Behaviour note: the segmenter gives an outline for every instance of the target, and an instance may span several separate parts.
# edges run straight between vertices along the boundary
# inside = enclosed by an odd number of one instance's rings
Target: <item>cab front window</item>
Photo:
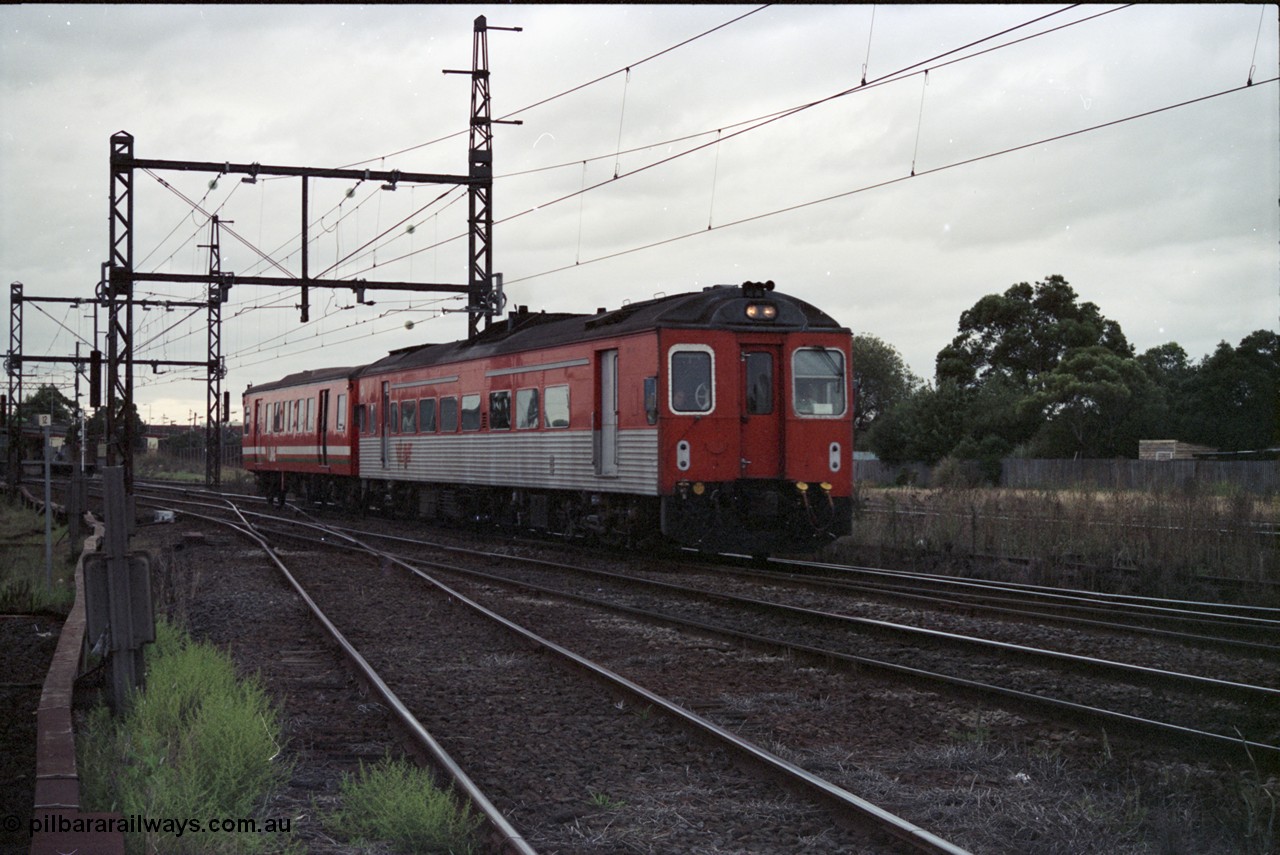
[[[804,348],[794,351],[792,365],[793,393],[793,405],[797,416],[842,416],[846,411],[845,355],[842,351],[824,348]]]
[[[669,405],[672,412],[702,414],[711,412],[714,407],[714,363],[712,349],[703,345],[687,345],[672,349],[669,355]]]

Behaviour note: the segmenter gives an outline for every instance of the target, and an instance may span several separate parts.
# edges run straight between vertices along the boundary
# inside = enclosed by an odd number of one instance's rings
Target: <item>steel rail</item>
[[[983,591],[1031,592],[1050,600],[1077,601],[1096,606],[1133,604],[1134,608],[1146,610],[1154,614],[1167,614],[1183,618],[1193,616],[1239,623],[1253,622],[1259,625],[1280,629],[1280,608],[1231,603],[1210,603],[1114,593],[1105,593],[1011,582],[990,582],[909,571],[896,571],[879,568],[835,564],[797,559],[773,559],[772,563],[869,575],[922,579],[942,585],[977,588]],[[1223,611],[1195,611],[1215,608]],[[1179,608],[1175,606],[1187,606],[1192,608]]]
[[[617,604],[483,571],[463,568],[437,561],[414,559],[417,563],[475,578],[530,590],[680,627],[690,627],[719,636],[797,652],[826,660],[832,660],[951,686],[981,697],[1002,696],[1025,706],[1056,712],[1066,712],[1084,719],[1118,727],[1139,737],[1157,734],[1179,747],[1191,741],[1215,755],[1239,760],[1242,751],[1270,767],[1280,766],[1280,747],[1235,736],[1229,736],[1038,694],[828,649],[784,641],[692,619]],[[595,574],[627,582],[681,590],[706,596],[707,592],[600,571],[544,560],[431,544],[444,550]],[[327,531],[360,546],[349,548],[371,549],[353,536],[329,526],[292,520],[292,524]],[[431,578],[398,556],[379,551],[379,554],[427,579]],[[371,534],[371,536],[418,544],[423,542],[396,536]],[[1280,690],[1248,686],[1275,693]],[[303,539],[300,535],[283,532],[287,536]],[[434,584],[444,587],[438,580],[430,580]],[[709,595],[734,599],[726,595]],[[754,605],[760,601],[745,600]]]
[[[437,548],[494,558],[576,571],[688,595],[713,598],[732,603],[786,612],[910,636],[922,636],[952,644],[960,644],[1080,665],[1092,670],[1111,671],[1127,677],[1139,676],[1187,690],[1208,689],[1242,696],[1251,700],[1280,701],[1280,688],[1257,686],[1219,679],[1050,650],[873,619],[828,612],[725,594],[673,583],[627,576],[602,570],[596,570],[535,558],[506,555],[498,553],[433,545]],[[352,536],[336,528],[317,523],[310,524],[353,540]],[[370,534],[376,538],[384,535]]]
[[[273,549],[233,503],[227,503],[241,520],[243,526],[200,514],[190,515],[231,528],[257,543],[368,683],[389,707],[418,743],[449,775],[457,786],[486,818],[501,841],[502,851],[522,855],[538,855],[536,851],[510,823],[467,774],[416,718],[370,664],[330,620],[287,568]]]
[[[1083,605],[1067,604],[1060,606],[1061,611],[1037,611],[1019,606],[1033,606],[1039,599],[1022,600],[1015,597],[993,597],[987,594],[961,592],[945,593],[923,583],[916,587],[905,583],[868,581],[862,582],[836,578],[817,579],[801,574],[736,567],[729,571],[738,576],[769,581],[782,581],[809,587],[815,590],[877,595],[941,606],[948,606],[1053,622],[1066,625],[1108,630],[1168,639],[1272,656],[1280,656],[1280,645],[1220,635],[1207,635],[1139,623],[1127,623],[1081,616],[1088,614],[1119,617],[1133,614],[1110,609]],[[1176,622],[1197,626],[1205,623],[1196,619],[1186,619],[1169,616],[1155,616],[1159,621]],[[1247,628],[1270,632],[1268,628],[1251,626]],[[1233,627],[1238,631],[1247,627]],[[1211,626],[1221,626],[1216,621]]]
[[[314,522],[308,525],[326,530],[370,554],[377,555],[403,568],[474,611],[541,648],[550,652],[612,688],[663,711],[744,758],[759,765],[788,783],[798,785],[838,810],[851,811],[873,821],[878,827],[923,852],[951,855],[969,855],[965,850],[796,765],[791,763],[596,663],[517,624],[457,591],[395,555],[377,549],[342,531]]]
[[[1257,753],[1268,766],[1280,766],[1280,747],[1124,713],[1033,693],[854,654],[781,640],[705,622],[613,603],[591,597],[484,572],[459,568],[456,572],[508,586],[550,595],[580,603],[681,628],[692,628],[720,637],[802,654],[824,661],[835,661],[952,686],[984,698],[994,694],[1040,710],[1065,711],[1083,718],[1117,726],[1135,735],[1146,736],[1157,733],[1177,747],[1185,747],[1186,740],[1191,740],[1210,750],[1216,755],[1238,760],[1241,751]]]
[[[1107,672],[1127,678],[1137,677],[1186,691],[1207,689],[1248,700],[1274,703],[1280,701],[1280,688],[1255,685],[1051,650],[874,619],[770,602],[661,581],[637,578],[602,570],[596,570],[535,558],[506,555],[493,552],[428,544],[438,549],[575,571],[692,596],[717,599],[725,602],[831,621],[899,635],[925,637],[950,644],[958,644],[1036,659],[1047,659],[1095,671]],[[358,543],[355,537],[338,528],[317,522],[304,523],[292,522],[317,528]],[[420,543],[409,539],[368,532],[366,536]]]

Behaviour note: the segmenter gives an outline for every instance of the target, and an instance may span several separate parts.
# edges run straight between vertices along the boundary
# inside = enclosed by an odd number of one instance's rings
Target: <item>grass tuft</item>
[[[79,747],[83,800],[89,810],[120,812],[126,816],[247,820],[259,817],[268,794],[288,771],[279,760],[280,723],[258,679],[237,680],[231,659],[213,646],[195,642],[165,621],[157,622],[157,643],[147,650],[147,689],[133,696],[128,712],[117,719],[104,707],[92,711],[80,733]],[[176,832],[161,828],[126,835],[128,852],[205,853],[264,852],[286,847],[290,840],[284,835],[245,831],[208,830]]]
[[[74,599],[74,565],[66,563],[70,554],[66,526],[56,524],[52,527],[53,549],[53,589],[46,584],[44,519],[42,515],[12,503],[0,502],[0,586],[0,613],[53,613],[65,615],[69,611]]]
[[[436,787],[426,771],[403,761],[387,757],[370,767],[361,764],[358,776],[345,775],[341,787],[343,806],[329,817],[326,826],[332,832],[358,843],[385,841],[404,850],[423,853],[469,853],[475,850],[475,833],[482,820],[465,805],[459,806],[449,793]]]

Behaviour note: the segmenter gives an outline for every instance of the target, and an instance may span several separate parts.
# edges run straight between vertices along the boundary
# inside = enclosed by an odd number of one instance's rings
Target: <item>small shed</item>
[[[1214,453],[1218,450],[1211,447],[1189,443],[1171,439],[1139,440],[1139,460],[1187,460]]]

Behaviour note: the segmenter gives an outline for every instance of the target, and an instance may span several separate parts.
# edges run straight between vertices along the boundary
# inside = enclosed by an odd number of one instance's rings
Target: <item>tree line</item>
[[[38,414],[49,414],[54,424],[66,426],[65,444],[68,449],[78,449],[80,444],[80,430],[75,401],[65,395],[54,384],[42,384],[13,410],[13,427],[34,424]],[[179,432],[164,438],[161,444],[162,450],[174,453],[195,448],[203,449],[206,443],[204,426],[200,425],[197,429]],[[98,408],[85,420],[85,431],[91,456],[106,434],[106,408]],[[129,407],[135,451],[145,450],[148,427],[138,414],[136,404]],[[223,444],[239,446],[241,442],[240,432],[227,426],[223,426]]]
[[[1042,281],[1016,284],[1000,294],[987,294],[960,315],[957,336],[937,354],[935,380],[927,384],[910,372],[894,347],[871,335],[854,336],[855,442],[888,462],[922,461],[932,465],[946,458],[978,461],[988,476],[997,476],[1002,457],[1085,458],[1137,458],[1139,439],[1175,439],[1236,453],[1280,446],[1280,335],[1260,329],[1244,337],[1235,347],[1223,340],[1213,353],[1195,361],[1174,341],[1136,354],[1118,323],[1105,317],[1094,302],[1082,302],[1062,275],[1051,275]]]

